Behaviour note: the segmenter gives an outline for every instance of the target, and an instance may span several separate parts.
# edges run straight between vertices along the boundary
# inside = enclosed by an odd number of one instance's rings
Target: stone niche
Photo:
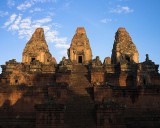
[[[139,55],[136,47],[134,43],[133,43],[131,38],[129,34],[126,30],[125,28],[119,28],[115,35],[115,39],[112,51],[112,56],[111,60],[112,64],[125,63],[138,63],[139,61],[138,57]]]
[[[22,61],[23,63],[27,63],[29,64],[34,61],[37,60],[44,64],[48,64],[52,63],[56,64],[56,61],[54,57],[52,57],[51,53],[49,51],[48,46],[46,42],[43,28],[37,28],[33,34],[31,38],[27,43],[25,47],[23,52]]]
[[[78,27],[76,31],[76,33],[73,38],[69,49],[68,50],[68,56],[71,61],[75,64],[88,64],[92,59],[92,52],[91,50],[89,41],[87,37],[85,29],[82,27]]]

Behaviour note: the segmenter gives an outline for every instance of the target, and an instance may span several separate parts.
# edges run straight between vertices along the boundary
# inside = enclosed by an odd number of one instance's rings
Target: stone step
[[[80,72],[85,73],[83,72],[88,72],[88,68],[86,66],[82,65],[74,65],[72,69],[72,72]]]

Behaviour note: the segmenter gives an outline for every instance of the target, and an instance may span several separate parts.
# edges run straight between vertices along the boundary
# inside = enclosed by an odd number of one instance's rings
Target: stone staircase
[[[66,104],[65,121],[65,128],[96,128],[95,114],[94,109],[94,102],[91,97],[87,90],[87,89],[90,85],[89,79],[88,76],[88,68],[82,65],[76,65],[73,69],[72,77],[72,82],[69,88],[69,98]]]
[[[80,65],[74,65],[73,68],[71,76],[71,86],[74,87],[79,87],[84,86],[82,87],[86,86],[84,87],[90,86],[90,82],[89,78],[90,80],[89,75],[90,77],[89,72],[86,66]]]
[[[83,73],[89,72],[88,71],[88,70],[87,66],[83,65],[74,65],[72,69],[72,72]]]
[[[73,95],[70,98],[70,99],[66,105],[65,120],[65,128],[95,128],[96,126],[95,122],[94,109],[94,104],[90,97],[87,96]]]

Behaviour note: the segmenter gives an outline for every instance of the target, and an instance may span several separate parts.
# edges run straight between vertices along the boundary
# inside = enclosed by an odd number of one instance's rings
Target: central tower
[[[68,50],[68,56],[71,61],[75,64],[88,64],[92,59],[92,52],[90,46],[89,41],[87,37],[86,32],[84,27],[78,27],[76,31],[76,33],[73,38],[69,49]]]

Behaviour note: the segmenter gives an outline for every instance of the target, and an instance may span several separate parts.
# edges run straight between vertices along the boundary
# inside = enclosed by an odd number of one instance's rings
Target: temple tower
[[[78,27],[76,31],[76,33],[73,38],[69,49],[68,50],[68,56],[71,61],[75,64],[88,64],[92,59],[92,52],[90,46],[89,41],[86,34],[85,28],[82,27]]]
[[[131,38],[129,34],[126,30],[125,28],[119,28],[115,35],[115,39],[112,51],[112,59],[111,57],[112,64],[115,64],[123,62],[132,63],[138,63],[139,61],[138,57],[139,55],[136,47],[134,43],[133,43]]]
[[[24,49],[22,57],[22,61],[23,63],[27,63],[29,64],[35,60],[37,60],[44,64],[56,63],[56,61],[54,57],[52,57],[51,53],[49,51],[48,46],[46,42],[43,28],[37,28],[33,34],[31,38],[27,43]]]

